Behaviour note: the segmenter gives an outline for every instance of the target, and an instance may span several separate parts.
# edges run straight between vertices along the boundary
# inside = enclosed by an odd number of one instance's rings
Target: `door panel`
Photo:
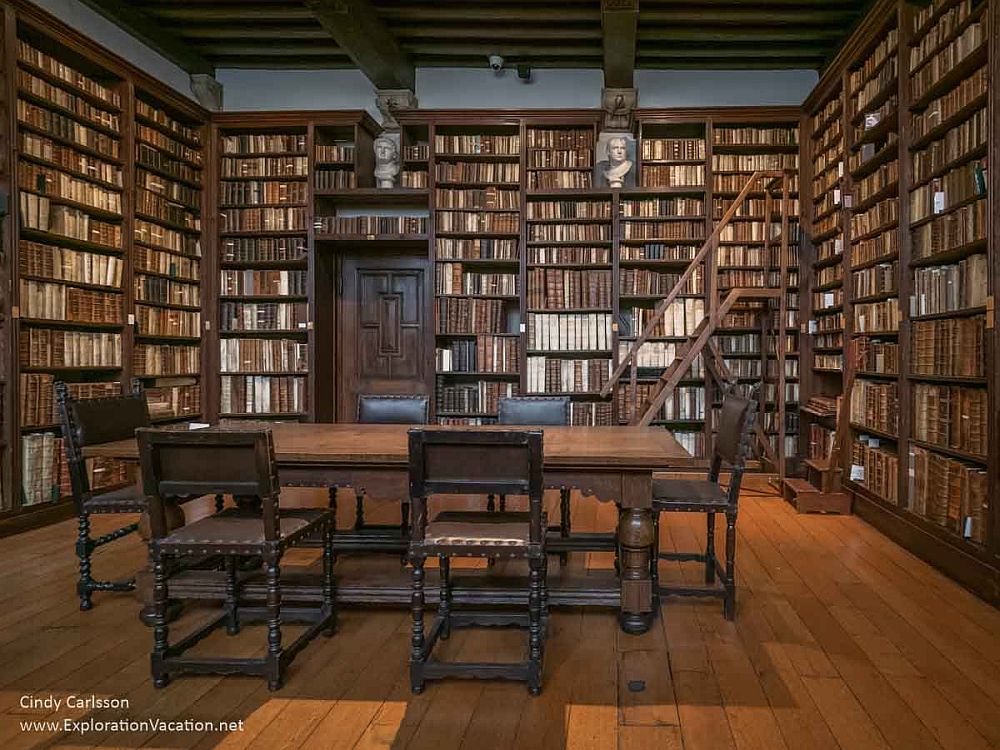
[[[343,310],[341,331],[342,355],[339,421],[353,421],[356,417],[358,394],[431,393],[431,374],[429,370],[427,260],[414,257],[361,257],[347,256],[342,261]]]

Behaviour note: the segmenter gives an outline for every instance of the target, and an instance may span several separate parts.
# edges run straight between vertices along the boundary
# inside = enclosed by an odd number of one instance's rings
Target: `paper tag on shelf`
[[[835,253],[839,254],[843,252],[843,237],[839,237],[834,240]]]
[[[211,321],[210,321],[206,319],[204,322],[204,330],[206,331],[210,331],[211,329]]]
[[[522,322],[522,323],[519,324],[519,333],[523,333],[522,334],[526,332],[526,324]]]
[[[853,207],[853,194],[848,193],[844,195],[844,207],[849,208]]]
[[[833,195],[833,203],[837,206],[841,205],[842,201],[842,192],[840,188],[835,188]]]
[[[854,465],[852,464],[850,468],[850,479],[853,481],[860,482],[864,481],[864,466],[860,465]]]
[[[307,329],[307,325],[309,325],[305,322],[299,322],[296,326],[300,329]]]
[[[868,446],[871,448],[880,448],[880,438],[870,437],[868,441]]]
[[[210,423],[196,422],[192,422],[188,424],[188,430],[195,430],[204,429],[210,427]]]
[[[933,214],[941,214],[946,208],[946,196],[945,191],[934,191],[933,198]]]
[[[838,176],[842,178],[845,174],[845,165],[843,161],[838,162]]]
[[[835,306],[835,296],[833,292],[823,292],[823,308]]]
[[[818,331],[818,326],[817,321],[813,319],[808,321],[808,334],[816,334]]]
[[[127,317],[127,321],[128,325],[134,325],[135,323],[135,315],[130,313]]]
[[[971,537],[972,533],[972,529],[973,519],[971,516],[966,516],[963,526],[963,536],[967,538]]]

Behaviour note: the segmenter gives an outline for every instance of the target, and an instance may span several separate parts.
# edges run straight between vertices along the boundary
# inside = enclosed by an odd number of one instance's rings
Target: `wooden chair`
[[[332,512],[328,509],[278,509],[279,486],[270,431],[213,429],[193,431],[139,429],[137,433],[144,488],[150,498],[151,552],[153,563],[154,644],[151,661],[154,686],[165,687],[173,675],[183,673],[247,674],[264,676],[271,691],[281,687],[284,670],[302,648],[320,631],[332,636],[335,626],[332,536]],[[171,561],[179,557],[216,555],[225,556],[226,580],[224,606],[221,615],[174,645],[168,643],[167,608]],[[323,575],[322,598],[319,608],[282,609],[281,597],[280,561],[286,549],[319,533],[323,548]],[[243,621],[264,618],[267,623],[267,649],[264,658],[184,656],[186,651],[223,623],[231,635],[238,633]],[[238,506],[167,532],[164,504],[171,498],[209,493],[230,494],[241,500]],[[239,607],[238,558],[261,557],[266,577],[266,602],[264,608]],[[290,646],[282,647],[281,621],[312,623]]]
[[[652,558],[652,574],[654,587],[659,595],[716,596],[724,598],[724,614],[727,621],[735,618],[735,553],[738,501],[746,457],[755,425],[758,390],[756,386],[746,397],[731,389],[724,398],[707,480],[685,480],[663,479],[653,481],[654,551]],[[663,553],[659,552],[659,515],[664,512],[695,512],[707,514],[707,543],[704,553],[684,552]],[[705,587],[685,586],[660,586],[657,560],[696,561],[705,565]],[[725,568],[720,564],[715,554],[715,516],[719,511],[726,514]],[[731,472],[728,489],[723,489],[718,480],[723,464],[728,464]],[[715,585],[717,574],[722,578],[721,585]]]
[[[412,564],[412,637],[410,663],[412,692],[421,693],[426,679],[452,677],[526,680],[530,693],[537,696],[541,689],[546,594],[545,517],[543,510],[543,440],[541,431],[414,430],[409,431],[409,469],[413,522],[409,551]],[[528,612],[476,611],[453,611],[450,557],[527,558],[529,569]],[[438,638],[447,639],[452,627],[511,625],[527,625],[529,633],[527,660],[515,664],[443,662],[430,659]],[[528,496],[528,512],[443,511],[428,523],[427,498],[431,495],[470,494],[507,493]],[[424,629],[424,566],[427,556],[440,556],[440,603],[435,621],[426,639]]]
[[[535,426],[566,426],[570,424],[570,397],[532,396],[500,398],[498,405],[498,423],[504,425]],[[571,535],[570,488],[560,488],[560,525],[553,530],[558,532],[560,538],[564,540]],[[506,495],[499,495],[499,508],[501,512],[506,511]],[[488,497],[488,510],[495,510],[494,497],[491,493]],[[560,564],[566,564],[567,553],[563,550],[560,554]]]
[[[79,562],[79,575],[77,590],[80,600],[80,610],[92,609],[92,593],[96,591],[130,591],[135,589],[135,577],[117,581],[100,581],[93,578],[91,556],[94,550],[130,534],[138,529],[139,523],[131,523],[96,538],[90,537],[90,516],[97,514],[141,514],[148,509],[147,498],[136,484],[95,494],[90,485],[86,462],[82,454],[83,448],[90,445],[132,438],[137,428],[149,426],[150,420],[146,400],[140,387],[127,394],[91,399],[76,399],[70,393],[66,384],[58,381],[54,385],[57,408],[61,423],[68,469],[78,518],[76,552]]]
[[[401,498],[401,517],[399,525],[387,524],[367,524],[365,520],[364,491],[357,488],[356,495],[354,533],[338,533],[335,538],[335,548],[340,551],[357,552],[391,552],[406,555],[409,530],[409,504],[405,498]],[[416,394],[393,394],[389,395],[359,395],[357,422],[364,424],[427,424],[429,420],[429,400],[427,396]],[[332,486],[329,490],[329,505],[335,512],[337,507],[337,488]]]

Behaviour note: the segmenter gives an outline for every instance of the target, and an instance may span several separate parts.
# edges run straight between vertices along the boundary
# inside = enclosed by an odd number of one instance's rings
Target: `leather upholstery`
[[[570,399],[566,397],[507,397],[499,399],[498,420],[499,424],[511,425],[552,426],[568,425],[570,420]]]
[[[358,422],[369,424],[426,424],[429,419],[429,400],[427,396],[414,394],[410,395],[360,395],[358,401]]]
[[[263,519],[258,515],[245,515],[237,511],[230,510],[216,515],[203,518],[180,528],[158,541],[160,549],[167,551],[174,546],[202,546],[223,549],[228,545],[237,546],[261,545],[265,540]],[[282,509],[280,516],[280,530],[282,540],[299,534],[332,513],[326,509]]]
[[[118,397],[78,400],[71,401],[68,405],[75,427],[76,441],[78,447],[133,438],[136,428],[149,426],[150,422],[146,400],[144,394],[130,394]]]
[[[88,513],[142,513],[148,509],[148,499],[139,487],[133,485],[93,496],[83,502],[83,509]]]
[[[736,465],[740,458],[740,446],[744,431],[750,403],[749,399],[731,391],[724,397],[721,409],[716,445],[716,451],[725,462],[731,465]]]
[[[655,508],[672,504],[697,505],[709,509],[715,507],[721,509],[725,509],[729,502],[728,495],[718,484],[707,480],[692,480],[654,479],[652,483],[652,494]]]
[[[425,543],[444,546],[455,545],[488,546],[528,546],[530,539],[529,523],[530,517],[528,512],[508,512],[498,513],[475,511],[445,511],[438,514],[426,528],[425,535]]]

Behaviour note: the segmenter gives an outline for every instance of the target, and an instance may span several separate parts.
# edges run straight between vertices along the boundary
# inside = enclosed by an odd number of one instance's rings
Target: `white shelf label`
[[[852,464],[850,468],[850,480],[858,482],[864,482],[864,466],[860,465],[854,465]]]

